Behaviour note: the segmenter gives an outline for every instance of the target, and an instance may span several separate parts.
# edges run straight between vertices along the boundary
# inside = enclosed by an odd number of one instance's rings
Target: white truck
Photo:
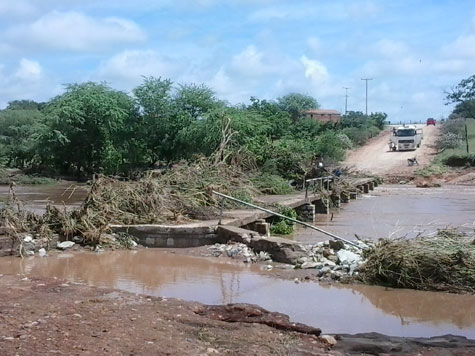
[[[393,151],[415,150],[420,147],[423,137],[422,133],[422,129],[419,129],[412,125],[405,125],[400,127],[392,129],[392,135],[389,142],[389,149]]]

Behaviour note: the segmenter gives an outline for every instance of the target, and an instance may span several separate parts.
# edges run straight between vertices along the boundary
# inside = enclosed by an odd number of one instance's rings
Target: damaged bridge
[[[225,243],[231,240],[243,242],[258,250],[273,250],[269,243],[273,242],[280,246],[284,245],[293,251],[298,249],[299,243],[288,239],[269,237],[269,224],[266,220],[270,220],[276,216],[272,211],[264,211],[257,209],[232,209],[223,211],[219,219],[209,220],[179,225],[110,225],[113,232],[125,232],[138,238],[140,244],[147,247],[175,247],[179,248],[203,246],[218,242]],[[367,193],[379,184],[376,178],[355,178],[345,180],[346,186],[351,188],[337,193],[333,187],[335,178],[327,177],[318,182],[324,190],[325,194],[309,193],[310,188],[305,192],[287,195],[267,195],[258,197],[254,200],[257,205],[290,207],[297,211],[301,220],[312,223],[318,220],[318,214],[328,214],[331,207],[339,207],[362,194]],[[286,262],[287,258],[283,257],[280,262]]]

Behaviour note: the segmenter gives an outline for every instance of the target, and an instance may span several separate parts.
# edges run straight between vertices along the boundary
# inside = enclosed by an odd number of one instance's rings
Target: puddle
[[[375,331],[384,334],[398,336],[422,336],[427,337],[445,334],[454,334],[475,338],[475,296],[405,290],[394,290],[370,286],[320,285],[314,282],[296,283],[274,277],[256,265],[235,264],[225,260],[182,256],[156,249],[145,249],[138,251],[119,251],[99,253],[67,253],[45,258],[34,257],[23,260],[16,258],[0,258],[0,273],[62,278],[70,281],[83,282],[94,286],[114,288],[148,295],[172,297],[212,304],[234,303],[239,302],[254,303],[272,311],[277,311],[290,315],[292,320],[319,327],[325,332],[354,333]]]

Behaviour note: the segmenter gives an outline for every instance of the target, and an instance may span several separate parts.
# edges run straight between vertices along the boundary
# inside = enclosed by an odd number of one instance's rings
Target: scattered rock
[[[316,268],[319,264],[318,262],[306,261],[308,262],[304,262],[301,266],[300,264],[300,268],[305,269]]]
[[[272,255],[275,261],[287,261],[286,268],[309,269],[315,269],[317,277],[321,280],[331,280],[338,281],[350,277],[358,275],[360,268],[364,263],[362,255],[363,249],[367,247],[367,243],[358,240],[353,242],[356,246],[347,244],[342,241],[335,241],[331,240],[318,243],[314,245],[306,245],[294,244],[288,247],[284,242],[277,250],[274,243],[273,246]],[[253,262],[270,260],[270,256],[265,247],[269,247],[264,243],[250,247],[243,243],[237,242],[231,242],[226,245],[222,244],[216,244],[208,247],[208,250],[212,256],[227,256],[233,258],[242,258],[244,262]],[[274,268],[270,265],[263,266],[263,269],[268,270]],[[257,249],[260,253],[255,253],[253,248]],[[301,281],[297,279],[293,282],[298,283]],[[285,268],[278,264],[277,268]]]
[[[101,234],[100,238],[99,239],[99,243],[102,245],[112,246],[112,247],[120,245],[116,238],[113,235],[109,234]]]
[[[339,240],[329,240],[329,244],[330,248],[334,250],[334,251],[338,251],[345,248],[345,245],[343,241]]]
[[[266,261],[272,261],[268,252],[262,251],[257,254],[249,247],[243,243],[235,243],[233,242],[228,244],[215,244],[208,247],[208,251],[210,252],[212,256],[219,257],[224,255],[231,258],[242,258],[244,262],[251,263],[249,262]]]
[[[44,248],[40,248],[38,252],[40,257],[44,257],[47,256],[47,253],[45,249]]]
[[[75,244],[75,242],[71,241],[64,241],[62,242],[58,242],[57,244],[57,248],[61,250],[65,250],[70,248],[74,246]]]
[[[361,260],[361,256],[357,254],[347,250],[341,250],[337,252],[337,256],[340,264],[344,265],[345,264],[350,264],[359,262]]]
[[[33,237],[30,235],[26,235],[23,239],[23,241],[29,243],[27,242],[31,242],[33,241]]]
[[[333,347],[337,342],[335,338],[333,336],[329,335],[321,335],[320,337],[319,335],[319,340],[320,340],[327,344],[331,347]]]

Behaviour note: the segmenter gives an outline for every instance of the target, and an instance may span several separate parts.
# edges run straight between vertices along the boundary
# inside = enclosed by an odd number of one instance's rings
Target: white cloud
[[[254,45],[251,45],[233,57],[231,63],[232,68],[242,75],[248,76],[252,76],[259,75],[267,71],[266,67],[263,63],[263,53],[258,50]]]
[[[308,78],[317,83],[321,83],[326,82],[329,78],[329,74],[326,66],[317,60],[310,59],[303,55],[300,60],[304,67],[305,71],[305,77]]]
[[[18,78],[25,80],[36,80],[40,79],[42,74],[42,70],[41,66],[38,62],[24,58],[22,58],[20,62],[19,67],[15,74]]]
[[[142,81],[142,76],[149,76],[169,78],[175,78],[179,72],[179,68],[184,68],[185,66],[180,64],[180,61],[162,56],[158,52],[151,50],[126,50],[114,56],[103,63],[102,64],[97,74],[100,79],[109,81],[114,85],[129,86],[129,89]]]
[[[0,108],[4,108],[9,101],[26,99],[40,101],[47,100],[58,94],[61,90],[57,84],[58,78],[53,75],[44,75],[44,71],[41,65],[37,62],[26,58],[23,58],[16,63],[11,65],[5,65],[0,63]]]
[[[100,50],[119,43],[140,43],[144,41],[146,36],[139,26],[133,22],[125,19],[109,17],[97,19],[76,11],[64,12],[53,11],[30,24],[16,26],[7,31],[7,38],[16,42],[30,43],[39,47],[73,51],[93,51]]]
[[[458,37],[455,42],[445,47],[444,50],[445,55],[447,56],[470,59],[475,59],[475,31],[472,33],[466,34]]]
[[[284,3],[260,8],[253,12],[249,17],[250,21],[263,22],[279,20],[288,21],[304,20],[312,18],[317,22],[319,21],[363,20],[377,16],[382,12],[381,8],[371,1],[360,2],[348,5],[342,2],[337,2],[331,1],[327,2],[307,1],[294,2],[291,4]]]

